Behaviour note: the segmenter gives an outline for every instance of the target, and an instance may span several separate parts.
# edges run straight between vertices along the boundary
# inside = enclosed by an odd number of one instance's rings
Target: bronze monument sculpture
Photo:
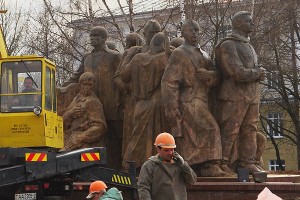
[[[139,48],[137,47],[143,44],[143,40],[141,36],[137,33],[129,33],[126,37],[126,41],[125,39],[126,45],[125,50],[122,56],[122,58],[117,70],[114,76],[114,80],[117,87],[119,88],[120,92],[120,105],[119,107],[120,111],[119,111],[121,116],[123,120],[123,127],[122,148],[122,158],[123,158],[128,141],[132,131],[132,123],[133,109],[135,102],[130,90],[130,84],[128,83],[124,83],[121,78],[120,75],[120,69],[122,68],[124,59],[127,59],[128,53],[130,54],[130,47]],[[129,55],[131,58],[132,56]]]
[[[126,93],[126,99],[124,111],[123,136],[122,149],[123,149],[122,156],[125,154],[125,150],[127,147],[128,142],[129,144],[129,139],[132,133],[133,127],[132,123],[133,113],[133,109],[135,102],[135,100],[130,90],[130,83],[124,83],[120,76],[120,70],[123,70],[136,54],[140,53],[144,53],[149,50],[150,42],[153,37],[156,33],[160,32],[161,28],[160,24],[155,20],[149,20],[146,24],[143,30],[143,34],[145,38],[145,44],[142,45],[142,42],[139,34],[133,33],[129,34],[126,40],[126,45],[134,44],[134,39],[136,45],[131,47],[125,51],[123,55],[122,60],[115,74],[114,80],[116,84],[120,89],[124,93],[120,93],[122,94]],[[128,167],[125,163],[129,160],[123,160],[123,167]]]
[[[80,75],[85,72],[90,72],[94,74],[96,79],[95,94],[100,100],[103,105],[104,114],[106,121],[108,130],[105,136],[105,147],[107,148],[108,158],[108,165],[113,166],[117,168],[121,167],[121,146],[122,128],[120,125],[118,117],[119,90],[114,83],[114,75],[119,64],[120,63],[121,55],[119,52],[109,49],[106,44],[106,41],[108,37],[108,33],[106,29],[100,26],[96,26],[90,30],[90,39],[91,45],[95,48],[89,53],[85,54],[82,61],[80,66],[73,76],[65,85],[69,84],[73,82],[77,82]]]
[[[182,46],[182,44],[184,41],[185,40],[181,37],[177,38],[172,38],[170,42],[170,45],[174,47],[175,48],[179,47],[181,44]]]
[[[141,37],[135,33],[130,33],[126,39],[127,46],[122,59],[120,53],[108,49],[105,43],[107,38],[107,30],[102,27],[96,27],[92,29],[90,34],[91,44],[94,48],[92,52],[85,55],[79,68],[71,80],[72,84],[67,87],[61,89],[59,94],[64,94],[68,89],[73,96],[78,89],[78,77],[84,72],[90,72],[95,75],[95,93],[103,105],[103,110],[108,130],[105,145],[108,149],[108,156],[113,158],[108,164],[118,169],[122,154],[123,159],[122,167],[127,168],[127,161],[135,161],[138,168],[154,153],[153,145],[155,137],[161,132],[168,131],[176,138],[177,150],[191,166],[199,176],[231,176],[238,166],[248,169],[251,173],[263,171],[261,164],[261,157],[266,141],[265,136],[257,131],[259,100],[259,81],[265,77],[265,71],[259,67],[256,54],[253,48],[249,43],[249,35],[253,28],[252,16],[249,12],[241,11],[234,15],[232,19],[233,33],[221,40],[215,48],[216,61],[215,66],[207,53],[202,50],[199,45],[199,24],[193,20],[187,20],[182,26],[182,34],[183,38],[174,40],[176,48],[170,52],[169,41],[161,31],[161,27],[157,21],[153,20],[148,21],[144,28],[145,44],[141,45]],[[72,120],[68,123],[77,95],[64,114],[66,121],[66,126],[72,127]],[[210,109],[209,104],[218,112],[214,117]],[[122,118],[124,125],[120,127],[117,118]],[[216,103],[209,98],[211,94],[215,95]],[[216,93],[210,93],[213,87]],[[73,148],[69,145],[64,148]],[[122,137],[122,147],[120,141]]]
[[[262,171],[262,168],[258,165],[259,161],[257,157],[257,152],[262,153],[261,150],[257,151],[257,133],[258,135],[257,123],[259,120],[259,108],[260,94],[259,81],[263,79],[265,75],[265,70],[258,65],[257,56],[255,51],[249,42],[249,34],[252,32],[254,25],[251,14],[245,11],[242,11],[235,14],[232,19],[232,24],[233,32],[222,40],[216,47],[216,63],[222,73],[222,81],[220,85],[217,97],[218,101],[218,122],[220,127],[222,144],[222,169],[225,171],[231,171],[230,166],[235,160],[230,161],[233,143],[236,142],[238,154],[237,158],[237,162],[238,167],[247,168],[250,173]]]
[[[64,140],[65,144],[62,151],[67,150],[73,150],[82,148],[100,146],[104,146],[104,135],[106,131],[107,127],[103,111],[102,105],[98,98],[94,93],[94,89],[96,82],[95,76],[91,72],[86,72],[81,75],[79,81],[79,88],[80,86],[79,94],[76,95],[71,103],[67,108],[63,116],[64,128]]]
[[[219,167],[222,154],[220,133],[218,125],[208,108],[208,94],[209,88],[217,84],[219,79],[219,74],[214,67],[207,53],[200,49],[198,44],[199,32],[199,26],[197,22],[193,20],[187,20],[182,26],[182,34],[184,38],[184,43],[179,47],[174,50],[170,57],[168,65],[162,79],[162,94],[164,102],[166,115],[172,127],[172,133],[175,137],[178,145],[178,151],[192,167],[196,171],[197,175],[204,176],[224,176],[229,175]]]
[[[168,131],[168,124],[164,115],[164,109],[162,101],[160,83],[161,85],[161,78],[164,72],[167,62],[168,57],[165,54],[165,48],[170,48],[165,46],[165,36],[162,32],[155,34],[151,41],[149,52],[136,54],[131,61],[121,69],[120,74],[123,81],[131,83],[131,91],[136,104],[133,108],[133,113],[132,124],[133,122],[132,132],[129,138],[127,147],[126,147],[122,164],[125,168],[127,160],[134,160],[138,168],[155,152],[155,148],[153,146],[156,136],[162,131]]]

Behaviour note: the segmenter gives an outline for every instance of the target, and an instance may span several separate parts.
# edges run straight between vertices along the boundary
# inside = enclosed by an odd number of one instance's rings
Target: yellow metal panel
[[[47,142],[46,146],[51,146],[51,147],[55,146],[55,148],[62,148],[64,144],[62,126],[63,128],[63,122],[61,117],[57,116],[57,113],[51,112],[53,111],[44,110],[45,114],[44,117],[45,123],[44,125],[46,142]]]
[[[0,137],[1,137],[0,142],[0,147],[31,147],[35,145],[40,146],[44,146],[45,142],[43,139],[44,133],[43,123],[44,124],[42,117],[38,117],[32,112],[28,113],[0,113],[0,130],[1,128]]]
[[[41,114],[40,116],[36,116],[32,111],[27,113],[0,113],[0,147],[42,147],[63,148],[63,137],[62,133],[54,133],[55,137],[48,137],[45,133],[45,115]]]

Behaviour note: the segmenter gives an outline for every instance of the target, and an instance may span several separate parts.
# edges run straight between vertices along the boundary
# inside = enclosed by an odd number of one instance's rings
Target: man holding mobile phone
[[[139,199],[147,200],[170,199],[174,199],[187,200],[186,184],[194,184],[197,179],[195,172],[191,169],[187,162],[175,151],[176,146],[174,137],[170,134],[165,132],[160,134],[156,137],[155,144],[158,154],[149,158],[143,165],[140,172],[138,180],[138,185]]]

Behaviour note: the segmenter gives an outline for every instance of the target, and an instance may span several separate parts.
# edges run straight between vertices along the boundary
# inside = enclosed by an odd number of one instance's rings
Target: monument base
[[[237,182],[237,177],[218,177],[206,178],[198,177],[197,184],[187,187],[188,191],[188,200],[198,200],[202,199],[207,200],[256,200],[260,192],[266,187],[274,194],[283,199],[296,200],[300,199],[300,175],[277,175],[269,174],[265,183],[255,183],[250,175],[250,182]]]
[[[300,200],[300,175],[278,175],[268,174],[266,182],[262,183],[255,183],[250,175],[250,182],[237,182],[237,177],[212,177],[210,178],[198,177],[196,184],[187,186],[188,200],[256,200],[259,194],[266,187],[274,194],[285,200]],[[75,190],[73,195],[65,198],[65,200],[81,200],[85,198],[89,192],[89,183],[85,183],[87,187],[84,187],[80,190]],[[128,188],[120,187],[116,187],[122,192],[124,200],[132,200],[130,191]],[[109,188],[113,186],[108,184]],[[138,195],[135,193],[135,197]],[[132,198],[136,200],[137,198]]]

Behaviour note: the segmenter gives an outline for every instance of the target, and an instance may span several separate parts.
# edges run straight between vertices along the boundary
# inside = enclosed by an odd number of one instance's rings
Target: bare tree
[[[148,19],[145,19],[141,26],[139,25],[135,26],[134,19],[134,5],[132,0],[127,0],[125,6],[118,0],[119,10],[122,12],[118,14],[115,9],[111,9],[105,0],[93,2],[90,0],[86,1],[74,0],[69,0],[68,6],[62,4],[56,5],[52,5],[50,0],[43,0],[44,6],[43,12],[39,14],[39,18],[34,20],[39,30],[32,34],[35,36],[34,40],[43,41],[44,46],[37,47],[36,43],[28,42],[32,49],[49,58],[54,60],[61,69],[64,69],[58,75],[63,81],[78,65],[84,53],[90,49],[87,38],[88,32],[93,26],[100,25],[105,27],[109,32],[109,36],[115,40],[120,41],[123,47],[126,45],[124,41],[126,32],[124,27],[120,27],[118,20],[122,20],[126,22],[129,30],[132,31],[136,30],[138,33],[141,29]],[[167,8],[167,4],[165,3],[166,6],[162,8],[161,13],[163,13]],[[154,18],[159,19],[156,14],[151,16]],[[50,50],[47,41],[52,45]]]
[[[300,169],[300,143],[299,102],[300,98],[299,93],[299,85],[300,81],[299,72],[299,47],[300,41],[298,36],[299,28],[299,23],[297,20],[299,17],[299,2],[295,0],[290,0],[286,1],[272,1],[271,5],[268,1],[262,1],[259,8],[263,8],[262,12],[257,13],[259,19],[261,19],[260,24],[256,33],[256,49],[258,49],[260,53],[260,59],[263,67],[267,69],[269,75],[268,79],[265,83],[265,90],[263,91],[262,102],[264,103],[268,102],[269,109],[275,107],[280,108],[282,113],[286,113],[283,125],[285,128],[275,129],[280,135],[284,136],[284,140],[281,141],[297,147],[298,169]],[[269,123],[270,128],[277,126],[276,124],[271,124],[268,120],[267,113],[261,113],[266,116],[262,116],[263,123]],[[278,142],[273,144],[281,147]],[[280,163],[280,156],[276,158]]]
[[[25,37],[27,36],[28,30],[28,16],[23,12],[22,7],[18,7],[17,3],[13,5],[9,5],[8,7],[5,6],[5,2],[6,1],[2,0],[0,2],[0,9],[3,10],[7,10],[6,14],[1,14],[0,16],[1,26],[6,43],[8,55],[16,55],[23,54],[25,51],[26,47],[24,42],[23,42]]]

